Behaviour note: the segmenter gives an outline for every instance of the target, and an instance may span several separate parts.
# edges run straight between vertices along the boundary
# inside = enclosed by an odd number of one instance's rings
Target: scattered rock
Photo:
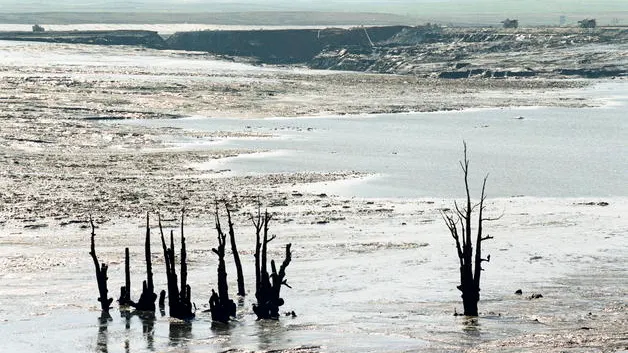
[[[536,293],[534,294],[533,294],[527,297],[528,300],[538,299],[543,298],[543,295],[541,294]]]
[[[514,294],[518,295],[522,295],[523,293],[521,289],[517,289],[519,290],[516,290]]]
[[[33,224],[25,225],[24,228],[29,229],[37,229],[44,228],[48,227],[48,224],[43,224],[39,223],[41,224]]]
[[[575,203],[575,205],[590,206],[599,206],[604,207],[609,205],[609,203],[607,202],[602,201],[600,202],[585,202]]]

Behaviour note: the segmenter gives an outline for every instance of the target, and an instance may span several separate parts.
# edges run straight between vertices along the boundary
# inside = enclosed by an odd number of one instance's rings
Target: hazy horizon
[[[300,0],[141,0],[120,1],[116,0],[106,1],[82,0],[59,0],[52,2],[45,0],[0,0],[1,12],[37,12],[60,11],[124,11],[128,10],[145,11],[192,11],[315,11],[378,12],[402,14],[420,14],[424,11],[435,11],[440,10],[444,16],[448,11],[466,11],[484,13],[510,11],[516,13],[579,12],[584,13],[607,12],[628,12],[628,4],[623,0],[600,0],[591,5],[591,1],[575,0],[554,0],[550,1],[536,0],[521,1],[511,0],[389,0],[385,2],[372,0],[330,0],[322,1]]]
[[[509,0],[389,0],[385,2],[372,0],[329,0],[325,1],[295,0],[163,0],[96,1],[60,0],[53,2],[45,0],[0,0],[0,13],[67,12],[120,12],[199,13],[249,12],[256,11],[324,11],[350,13],[355,12],[369,12],[401,15],[424,20],[447,21],[478,22],[496,18],[514,17],[537,23],[550,23],[557,22],[560,15],[571,16],[573,21],[578,17],[596,17],[603,22],[628,24],[628,5],[625,0],[598,0],[592,6],[591,1],[575,0],[554,0],[550,1],[536,0],[523,1]]]

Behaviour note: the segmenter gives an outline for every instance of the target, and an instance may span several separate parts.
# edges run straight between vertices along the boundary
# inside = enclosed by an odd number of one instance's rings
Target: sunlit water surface
[[[155,126],[167,126],[206,131],[241,131],[271,134],[270,138],[233,138],[214,141],[198,140],[172,142],[195,148],[235,148],[261,152],[212,162],[194,167],[210,170],[229,170],[233,174],[348,171],[356,171],[370,174],[362,183],[346,183],[333,191],[344,196],[373,197],[448,197],[461,195],[460,170],[458,162],[462,157],[463,141],[467,141],[471,163],[471,176],[478,188],[483,176],[489,173],[489,194],[495,197],[516,196],[520,195],[544,197],[627,196],[626,172],[628,168],[628,123],[626,112],[628,97],[628,83],[599,85],[589,89],[591,96],[598,98],[607,93],[605,106],[596,108],[524,108],[478,109],[456,112],[418,113],[309,118],[233,119],[194,117],[176,120],[139,121],[133,123]]]

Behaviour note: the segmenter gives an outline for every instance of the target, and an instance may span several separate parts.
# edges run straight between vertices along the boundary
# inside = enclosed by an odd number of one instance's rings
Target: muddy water
[[[284,288],[285,311],[296,311],[297,318],[283,317],[278,322],[257,322],[251,311],[252,294],[245,298],[238,310],[238,320],[227,327],[212,325],[209,314],[202,312],[214,282],[216,259],[211,253],[213,235],[209,226],[187,230],[193,300],[199,308],[196,319],[189,324],[170,320],[157,313],[156,319],[124,318],[114,307],[111,320],[100,322],[92,263],[87,254],[88,230],[59,228],[2,235],[3,283],[0,293],[0,329],[8,351],[35,352],[99,351],[117,352],[182,351],[201,352],[224,351],[265,351],[272,350],[341,352],[460,351],[492,344],[501,340],[516,339],[518,345],[534,344],[534,339],[523,335],[559,332],[552,344],[563,344],[561,333],[588,327],[598,337],[618,335],[617,327],[606,328],[609,318],[625,323],[626,253],[628,224],[624,216],[628,206],[626,198],[607,198],[609,206],[580,205],[584,199],[509,198],[492,200],[490,212],[504,212],[504,217],[488,227],[496,239],[485,247],[493,255],[484,275],[480,318],[474,321],[452,315],[461,309],[456,284],[458,263],[437,211],[450,201],[438,200],[414,202],[375,200],[352,201],[349,205],[365,215],[323,225],[299,223],[277,223],[272,229],[280,237],[273,245],[272,258],[280,258],[282,244],[294,242],[294,256],[287,278],[293,289]],[[133,297],[138,297],[143,265],[141,222],[130,228],[128,219],[102,225],[97,236],[99,258],[110,263],[110,292],[115,295],[123,280],[122,247],[131,246],[133,275]],[[252,279],[251,230],[242,213],[237,218],[249,291]],[[165,288],[163,266],[156,251],[154,265],[156,288]],[[280,210],[275,211],[307,214],[310,209]],[[543,299],[527,300],[525,296],[542,292]],[[523,289],[524,296],[514,295],[515,289]],[[160,245],[153,240],[155,252]]]
[[[628,83],[604,84],[589,89],[586,94],[595,99],[606,99],[604,108],[521,108],[477,109],[460,112],[419,113],[340,117],[261,119],[205,119],[198,117],[176,120],[139,121],[134,123],[156,126],[168,126],[205,131],[250,131],[275,136],[271,138],[226,139],[220,143],[196,141],[190,146],[210,148],[232,148],[264,152],[215,161],[194,167],[210,170],[230,170],[235,175],[244,174],[336,171],[352,170],[372,174],[364,181],[333,190],[342,196],[378,197],[460,197],[462,191],[459,184],[459,167],[455,162],[460,159],[463,139],[468,142],[474,178],[481,178],[483,173],[490,173],[490,195],[496,197],[520,195],[545,197],[628,196],[625,178],[628,167],[628,124],[624,115],[628,104]]]

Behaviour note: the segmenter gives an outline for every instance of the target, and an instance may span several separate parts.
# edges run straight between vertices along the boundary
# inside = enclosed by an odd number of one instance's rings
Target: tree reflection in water
[[[99,353],[108,353],[108,323],[112,320],[111,316],[107,313],[103,312],[99,318],[98,334],[97,336],[96,351]]]
[[[471,336],[479,337],[481,332],[480,325],[478,317],[466,317],[463,321],[463,332]]]
[[[155,350],[154,345],[154,326],[156,318],[154,312],[138,312],[137,314],[142,324],[142,331],[147,343],[147,348],[150,352]]]
[[[169,325],[169,334],[170,346],[179,346],[184,347],[184,351],[187,352],[188,350],[187,343],[191,340],[192,336],[192,324],[189,322],[173,319],[171,319]]]

